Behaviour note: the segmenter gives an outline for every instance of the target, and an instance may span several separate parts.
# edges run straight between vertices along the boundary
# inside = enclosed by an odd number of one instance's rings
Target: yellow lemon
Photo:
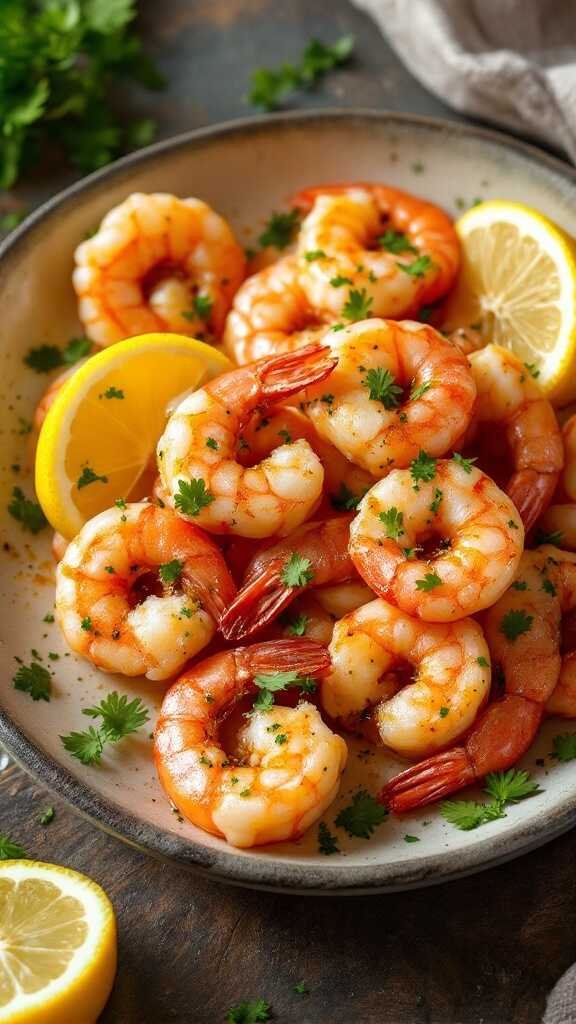
[[[174,334],[149,334],[122,341],[94,355],[63,383],[42,424],[36,453],[35,482],[38,499],[50,524],[67,539],[73,537],[88,519],[114,504],[114,500],[142,496],[155,468],[155,446],[166,422],[168,404],[182,394],[202,386],[208,380],[232,368],[228,359],[214,348],[199,341]]]
[[[493,342],[511,349],[524,362],[537,368],[539,382],[550,399],[560,405],[576,398],[576,245],[574,241],[544,215],[520,203],[495,200],[478,204],[461,217],[455,226],[463,249],[463,265],[457,286],[447,305],[443,326],[446,331],[478,324],[485,343]]]
[[[26,860],[0,861],[0,1024],[94,1024],[108,999],[115,976],[117,959],[117,938],[114,912],[108,897],[98,885],[80,873],[63,867]]]

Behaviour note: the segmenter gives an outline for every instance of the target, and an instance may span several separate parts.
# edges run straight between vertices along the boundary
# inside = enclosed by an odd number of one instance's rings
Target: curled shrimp
[[[415,758],[426,756],[458,738],[470,727],[488,696],[490,681],[488,650],[481,628],[474,620],[467,618],[448,623],[422,623],[381,599],[376,599],[347,615],[335,625],[330,648],[333,669],[321,683],[321,704],[331,717],[352,728],[369,712],[373,719],[380,742],[400,755]]]
[[[188,669],[169,690],[164,699],[155,733],[154,751],[158,776],[169,798],[189,821],[240,848],[298,838],[323,812],[336,795],[347,756],[346,742],[324,724],[317,709],[311,703],[299,703],[295,708],[275,706],[269,711],[252,711],[236,737],[233,754],[224,750],[219,735],[220,724],[243,695],[256,691],[253,677],[286,670],[317,678],[330,667],[326,647],[306,639],[274,641],[220,653]]]
[[[205,203],[195,198],[182,199],[165,193],[134,193],[105,216],[97,232],[76,248],[73,282],[79,301],[79,316],[88,337],[105,346],[131,336],[149,332],[172,331],[185,335],[219,337],[233,296],[244,276],[245,256],[226,221]]]
[[[550,505],[538,522],[538,528],[537,535],[542,534],[553,540],[555,544],[562,545],[563,550],[576,551],[576,504],[572,503]]]
[[[478,393],[475,421],[480,425],[488,424],[502,428],[512,456],[513,473],[505,489],[520,512],[526,530],[530,529],[549,504],[554,493],[564,461],[562,438],[555,413],[549,401],[544,398],[530,368],[523,364],[514,354],[499,346],[492,344],[468,356]]]
[[[223,338],[223,345],[227,353],[237,364],[242,365],[267,356],[291,351],[319,340],[326,330],[326,326],[310,305],[300,285],[296,259],[290,255],[246,279],[237,292],[226,320]]]
[[[561,479],[562,495],[567,497],[571,502],[576,502],[576,415],[572,415],[564,424],[562,431],[562,437],[565,457],[564,464],[564,468]]]
[[[355,185],[327,186],[305,189],[295,197],[294,204],[308,213],[301,227],[297,246],[300,281],[312,307],[323,317],[340,318],[352,290],[360,292],[370,309],[370,315],[397,318],[416,314],[421,305],[434,302],[448,291],[454,281],[460,262],[459,242],[450,219],[437,206],[402,191],[381,185]]]
[[[382,798],[392,810],[401,812],[435,801],[479,780],[490,772],[509,769],[525,753],[535,738],[544,713],[557,687],[562,664],[560,648],[562,613],[576,607],[576,565],[566,559],[566,553],[548,546],[523,553],[515,582],[487,612],[484,627],[493,665],[501,671],[504,680],[505,696],[490,704],[474,724],[463,745],[450,749],[404,771],[384,787]]]
[[[152,680],[164,680],[179,671],[187,660],[207,645],[214,634],[219,616],[234,596],[236,589],[223,557],[213,541],[194,525],[186,522],[170,510],[143,503],[135,503],[104,511],[85,524],[78,535],[68,546],[57,568],[55,607],[57,620],[71,648],[104,670],[130,676],[143,675]]]
[[[267,412],[254,414],[243,432],[240,446],[239,459],[243,464],[250,465],[263,459],[279,444],[279,439],[289,443],[304,439],[318,456],[324,468],[324,489],[331,498],[334,508],[345,510],[352,508],[374,483],[376,479],[360,467],[351,462],[333,445],[318,434],[311,420],[298,409],[288,406],[276,406]]]
[[[394,467],[405,468],[423,449],[431,455],[438,456],[452,450],[468,428],[474,408],[476,389],[467,359],[430,326],[407,321],[371,319],[359,322],[336,333],[328,332],[324,339],[339,362],[327,386],[307,389],[305,411],[319,433],[349,459],[379,479]]]
[[[490,478],[466,461],[426,460],[421,476],[416,476],[416,466],[409,470],[396,470],[375,485],[362,500],[350,528],[350,556],[360,575],[375,592],[406,612],[426,621],[449,622],[477,612],[493,604],[512,582],[523,550],[524,533],[519,515],[511,501]]]
[[[336,361],[327,348],[311,346],[297,352],[269,358],[222,375],[184,399],[169,419],[157,449],[159,469],[163,487],[170,505],[177,507],[181,514],[194,517],[201,526],[213,533],[232,533],[247,537],[258,538],[289,533],[303,522],[318,503],[323,488],[324,472],[320,461],[307,442],[302,440],[289,444],[280,444],[258,465],[246,469],[237,461],[236,450],[244,426],[257,408],[266,408],[330,374]]]
[[[249,636],[261,629],[274,619],[297,597],[310,588],[345,581],[355,577],[356,572],[348,553],[350,515],[317,522],[309,522],[283,540],[256,553],[247,568],[242,589],[223,615],[219,625],[226,640],[238,640]]]

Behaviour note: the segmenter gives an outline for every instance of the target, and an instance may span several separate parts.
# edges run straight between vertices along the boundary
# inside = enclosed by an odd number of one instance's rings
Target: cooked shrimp
[[[576,504],[571,503],[550,505],[538,522],[538,532],[547,535],[565,550],[576,551]]]
[[[477,781],[490,772],[509,769],[525,753],[535,738],[545,709],[558,683],[561,667],[560,638],[562,613],[576,607],[576,565],[566,559],[566,554],[546,545],[534,551],[525,551],[519,566],[516,580],[486,614],[484,626],[493,664],[503,672],[505,696],[491,703],[474,724],[464,744],[428,759],[403,772],[384,787],[382,798],[393,811],[405,811],[439,799]]]
[[[544,398],[531,370],[510,351],[492,344],[468,356],[478,392],[478,398],[475,419],[480,426],[487,424],[501,428],[512,456],[513,473],[506,487],[507,492],[520,512],[525,528],[529,530],[551,501],[564,463],[562,438],[555,413],[549,401]]]
[[[339,619],[372,600],[374,595],[363,582],[348,581],[336,585],[318,588],[304,594],[295,600],[287,613],[279,618],[278,623],[284,636],[304,635],[308,638],[327,644],[331,641],[335,624]]]
[[[326,330],[326,326],[310,305],[299,283],[297,264],[295,257],[289,256],[246,279],[237,292],[227,317],[223,338],[223,345],[229,356],[240,366],[263,357],[290,351],[320,340]]]
[[[326,647],[306,639],[278,640],[220,653],[191,668],[167,691],[155,733],[155,757],[159,778],[169,798],[186,818],[206,831],[222,836],[235,847],[246,847],[298,838],[323,812],[336,795],[347,756],[346,743],[323,723],[317,710],[311,703],[301,703],[294,708],[275,706],[269,711],[253,711],[238,733],[233,754],[223,750],[218,727],[242,695],[257,691],[253,681],[258,675],[287,671],[318,677],[326,672],[330,664]]]
[[[96,234],[79,245],[75,253],[74,287],[79,299],[79,315],[88,336],[101,345],[108,345],[133,335],[158,331],[173,331],[184,335],[219,337],[233,297],[244,276],[245,256],[226,221],[205,203],[195,198],[182,199],[165,193],[134,193],[105,216]]]
[[[572,415],[564,424],[562,431],[562,436],[565,456],[564,469],[561,480],[563,491],[570,501],[576,502],[576,415]]]
[[[305,520],[319,501],[323,490],[324,472],[320,461],[305,440],[280,445],[258,465],[246,469],[236,460],[236,450],[242,430],[256,408],[266,408],[330,374],[336,361],[327,348],[312,346],[295,352],[269,358],[222,375],[184,399],[169,419],[157,448],[160,476],[169,501],[182,515],[195,517],[199,524],[212,533],[232,533],[254,538],[288,534]]]
[[[455,740],[471,726],[480,708],[487,699],[490,682],[488,648],[480,626],[473,619],[466,618],[454,623],[424,623],[408,615],[381,599],[376,599],[346,616],[335,625],[330,648],[333,669],[321,684],[321,702],[329,715],[349,726],[354,725],[367,713],[373,714],[381,743],[403,756],[415,758],[425,756]]]
[[[459,243],[451,222],[445,213],[432,204],[399,190],[378,185],[343,185],[306,189],[295,197],[294,204],[309,212],[301,227],[298,243],[300,281],[312,307],[318,314],[339,319],[352,291],[358,291],[369,308],[369,315],[398,318],[416,314],[422,304],[432,303],[446,293],[453,283],[460,261]]]
[[[378,478],[385,476],[393,467],[406,467],[422,448],[431,455],[438,456],[452,450],[465,432],[472,417],[476,395],[476,388],[466,358],[430,326],[410,322],[373,319],[357,323],[336,333],[328,332],[325,339],[339,363],[327,386],[307,388],[305,410],[318,432],[347,458]]]
[[[329,584],[335,584],[356,577],[356,572],[348,554],[350,515],[319,522],[309,522],[283,540],[258,552],[248,565],[242,589],[222,617],[220,627],[227,640],[236,640],[247,637],[264,627],[281,613],[292,601],[306,590]]]
[[[164,680],[179,671],[187,660],[206,646],[214,634],[219,616],[234,596],[236,588],[220,552],[211,539],[195,526],[184,521],[171,510],[143,503],[134,503],[104,511],[85,524],[75,539],[69,544],[57,569],[55,606],[57,619],[71,648],[105,670],[130,676],[143,675],[152,680]]]
[[[324,468],[324,488],[333,500],[333,506],[344,510],[352,508],[375,482],[375,478],[360,467],[351,462],[333,445],[318,434],[311,420],[296,408],[288,406],[276,406],[266,413],[255,413],[243,431],[238,459],[247,466],[264,459],[279,444],[279,438],[288,443],[304,438],[318,456]]]
[[[42,395],[34,411],[33,422],[34,429],[39,433],[48,412],[61,389],[63,384],[86,362],[86,359],[82,359],[57,376],[49,385]]]
[[[359,573],[374,591],[409,614],[430,622],[451,622],[493,605],[513,580],[523,549],[524,533],[519,515],[511,501],[490,478],[467,462],[423,459],[407,470],[396,470],[375,485],[362,500],[350,529],[350,556]],[[433,547],[426,557],[426,547]]]

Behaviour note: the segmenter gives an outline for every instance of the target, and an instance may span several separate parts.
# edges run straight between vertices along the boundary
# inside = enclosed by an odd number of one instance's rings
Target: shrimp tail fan
[[[236,658],[242,662],[242,667],[253,676],[260,673],[273,673],[290,671],[307,676],[319,677],[327,674],[331,667],[331,660],[327,647],[320,643],[304,638],[281,639],[264,642],[240,649],[236,653]]]
[[[263,393],[270,402],[287,397],[304,388],[320,382],[330,375],[337,364],[338,360],[327,346],[313,344],[294,351],[271,357],[261,361],[259,369]]]
[[[261,630],[279,615],[304,588],[286,586],[281,580],[281,575],[284,561],[281,557],[270,562],[262,572],[243,587],[220,619],[220,630],[227,641],[237,641],[248,637]]]

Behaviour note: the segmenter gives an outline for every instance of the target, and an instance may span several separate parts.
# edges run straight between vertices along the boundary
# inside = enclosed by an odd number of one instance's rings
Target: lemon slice
[[[155,445],[164,428],[170,401],[231,368],[229,360],[214,348],[199,341],[174,334],[148,334],[122,341],[94,355],[64,383],[47,414],[40,433],[36,454],[35,483],[38,499],[47,518],[55,530],[67,538],[73,537],[87,520],[120,499],[143,496],[155,471]]]
[[[78,872],[54,865],[25,860],[0,861],[0,1024],[94,1024],[108,998],[116,972],[117,950],[116,926],[113,908],[104,891],[95,883]]]
[[[538,380],[546,394],[559,405],[576,398],[576,375],[573,370],[576,348],[576,243],[546,217],[521,203],[502,201],[487,201],[474,207],[461,217],[455,226],[463,248],[463,265],[457,286],[447,305],[443,325],[446,331],[478,324],[484,343],[494,342],[510,349],[525,363],[534,364],[539,371]]]

